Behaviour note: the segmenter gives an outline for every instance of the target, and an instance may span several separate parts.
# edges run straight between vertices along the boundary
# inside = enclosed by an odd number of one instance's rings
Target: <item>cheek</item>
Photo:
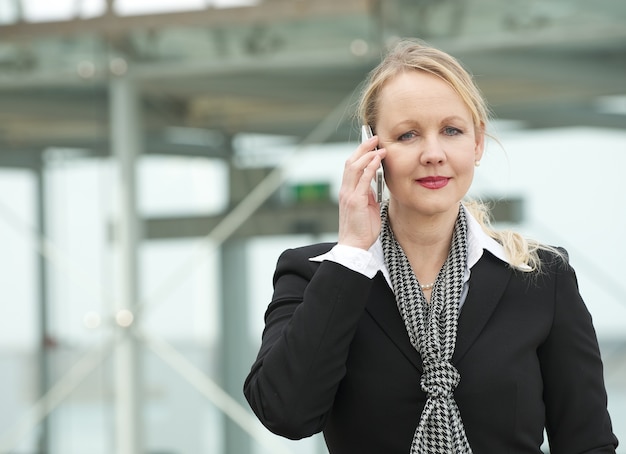
[[[474,179],[475,171],[474,160],[470,163],[466,163],[463,168],[456,171],[458,178],[459,176],[459,181],[463,191],[467,192],[471,186]]]
[[[454,172],[459,180],[464,183],[462,184],[468,186],[473,182],[475,167],[473,158],[471,161],[465,159],[461,162],[458,162],[454,167]]]
[[[389,151],[386,157],[383,161],[383,168],[386,174],[394,175],[411,173],[418,163],[417,157],[409,153],[394,153]]]
[[[383,163],[383,167],[384,177],[387,183],[392,182],[398,177],[400,177],[402,173],[402,166],[399,166],[397,161],[388,161],[386,158]]]
[[[475,165],[476,157],[474,151],[467,151],[458,157],[456,161],[456,166],[461,169],[465,172],[471,171],[473,172]]]

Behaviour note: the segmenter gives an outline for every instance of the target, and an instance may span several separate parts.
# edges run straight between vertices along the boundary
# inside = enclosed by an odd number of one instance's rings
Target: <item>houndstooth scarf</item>
[[[382,228],[380,235],[386,263],[388,267],[398,306],[412,344],[422,357],[424,369],[420,384],[422,389],[427,395],[427,400],[412,441],[410,454],[472,454],[458,408],[452,393],[460,381],[460,374],[450,362],[455,348],[459,306],[467,260],[467,225],[464,210],[460,209],[456,223],[450,253],[436,279],[429,304],[403,250],[394,237],[389,222],[387,201],[381,207]]]

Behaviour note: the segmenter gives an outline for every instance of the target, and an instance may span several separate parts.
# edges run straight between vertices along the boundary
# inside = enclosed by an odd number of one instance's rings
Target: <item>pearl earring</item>
[[[479,167],[480,165],[480,160],[476,160],[475,163],[475,167]]]

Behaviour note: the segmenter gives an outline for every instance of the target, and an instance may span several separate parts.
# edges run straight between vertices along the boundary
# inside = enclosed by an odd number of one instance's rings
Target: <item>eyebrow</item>
[[[443,122],[455,121],[459,121],[463,122],[467,121],[464,118],[457,115],[454,115],[446,117],[443,120]],[[471,119],[470,118],[470,123],[472,123]]]
[[[444,117],[442,120],[441,118],[441,123],[446,123],[456,121],[456,122],[467,123],[471,125],[473,124],[473,121],[470,117],[469,121],[462,117],[458,115],[452,115]],[[410,126],[416,123],[414,119],[406,119],[397,123],[392,127],[405,127]]]

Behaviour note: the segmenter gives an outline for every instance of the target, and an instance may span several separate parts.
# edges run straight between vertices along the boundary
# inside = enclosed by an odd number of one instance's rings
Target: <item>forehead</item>
[[[379,93],[378,103],[379,109],[384,115],[399,109],[410,109],[423,108],[448,111],[453,110],[458,114],[462,112],[471,116],[468,107],[461,97],[449,83],[434,74],[417,70],[402,72],[388,80],[382,87]]]

